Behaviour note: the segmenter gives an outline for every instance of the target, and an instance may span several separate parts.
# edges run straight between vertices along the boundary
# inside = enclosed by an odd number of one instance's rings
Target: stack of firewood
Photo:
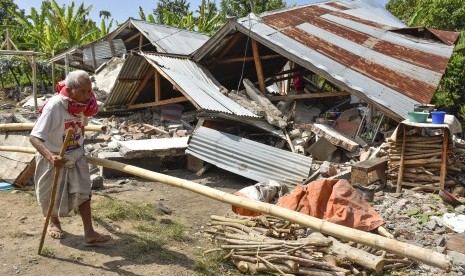
[[[209,224],[210,228],[206,230],[217,244],[219,248],[212,249],[204,252],[206,254],[217,251],[224,251],[225,259],[230,260],[241,272],[250,274],[263,273],[286,275],[345,275],[358,274],[364,271],[379,271],[409,266],[413,262],[407,259],[400,259],[390,254],[370,247],[352,243],[343,243],[332,237],[326,237],[317,232],[312,232],[300,226],[275,217],[263,215],[255,218],[236,216],[232,217],[212,216]]]
[[[430,137],[420,136],[407,136],[404,157],[404,170],[402,180],[402,186],[412,187],[418,190],[435,190],[439,187],[441,166],[442,162],[443,146],[443,136],[437,136]],[[398,178],[399,170],[402,154],[402,138],[398,139],[394,141],[389,137],[383,145],[383,149],[388,152],[388,177],[391,181],[391,185],[396,186]],[[446,179],[445,186],[452,186],[457,184],[450,176],[457,173],[461,172],[461,165],[457,166],[456,150],[449,147],[447,154],[447,170],[448,176]]]

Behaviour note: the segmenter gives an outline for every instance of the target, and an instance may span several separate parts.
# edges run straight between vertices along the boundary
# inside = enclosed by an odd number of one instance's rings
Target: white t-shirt
[[[67,101],[59,94],[57,94],[48,100],[43,109],[42,113],[38,118],[34,126],[30,135],[37,137],[43,140],[46,148],[55,153],[59,153],[60,151],[66,135],[66,130],[71,127],[73,131],[67,150],[68,151],[81,147],[83,144],[84,139],[81,127],[84,127],[86,121],[84,116],[75,117],[68,112],[67,107]]]

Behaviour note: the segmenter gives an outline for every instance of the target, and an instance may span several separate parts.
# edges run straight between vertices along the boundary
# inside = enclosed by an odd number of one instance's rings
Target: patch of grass
[[[130,259],[142,261],[141,260],[144,256],[148,256],[153,254],[160,255],[163,257],[169,257],[162,254],[157,253],[163,250],[164,241],[157,239],[152,239],[144,235],[124,235],[121,239],[121,244],[123,245],[123,249],[125,253]]]
[[[224,251],[215,252],[209,253],[205,255],[199,252],[198,254],[199,256],[195,263],[194,268],[198,275],[222,275],[226,274],[226,271],[233,267],[223,259],[225,255]]]
[[[140,204],[134,203],[112,199],[103,199],[102,201],[98,202],[94,208],[96,210],[95,213],[97,217],[102,217],[107,218],[113,221],[134,220],[155,220],[157,215],[159,214],[157,209],[154,204],[146,204],[148,203]]]
[[[169,241],[173,240],[175,241],[184,242],[189,241],[188,233],[186,227],[178,223],[172,221],[168,219],[162,219],[159,223],[147,222],[143,222],[137,223],[133,228],[138,231],[146,234],[154,239],[157,239],[165,241]]]
[[[171,261],[178,257],[175,252],[166,249],[163,247],[171,242],[183,242],[190,241],[186,227],[167,218],[160,219],[156,218],[159,213],[155,205],[143,203],[134,203],[113,199],[102,199],[100,202],[96,203],[94,215],[98,220],[124,221],[129,223],[130,231],[117,233],[120,237],[120,243],[125,254],[129,258],[139,262],[153,258],[162,261]]]
[[[70,260],[74,262],[80,262],[84,259],[82,257],[74,254],[71,254],[68,256],[69,260]]]
[[[42,256],[47,257],[55,257],[55,252],[52,248],[44,247],[43,246],[41,253]]]

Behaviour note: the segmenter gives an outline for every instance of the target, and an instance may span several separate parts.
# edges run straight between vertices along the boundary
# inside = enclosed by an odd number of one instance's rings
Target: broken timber
[[[91,157],[87,157],[88,162],[95,165],[106,167],[128,173],[146,179],[163,183],[188,190],[222,202],[278,217],[310,228],[324,234],[385,250],[385,251],[402,256],[436,267],[449,271],[450,269],[450,263],[446,255],[427,249],[359,230],[336,224],[313,217],[281,207],[267,203],[260,202],[231,194],[187,180],[150,171],[133,166],[117,162]],[[13,147],[6,147],[0,146],[0,151],[13,151],[31,153],[36,153],[35,148]]]
[[[305,94],[291,95],[273,96],[269,97],[270,101],[289,100],[310,99],[319,98],[336,97],[347,96],[351,95],[347,92],[342,91],[340,92],[323,92],[311,93]]]
[[[283,116],[282,112],[275,107],[267,98],[263,96],[261,92],[257,89],[255,87],[248,79],[244,79],[243,83],[246,89],[246,92],[249,97],[258,104],[265,110],[265,117],[267,121],[271,124],[283,129],[287,126],[287,122],[282,118]]]
[[[325,137],[328,141],[334,145],[345,149],[350,152],[352,152],[356,150],[359,146],[359,144],[350,138],[327,126],[320,124],[313,124],[311,127],[311,131],[321,137]]]

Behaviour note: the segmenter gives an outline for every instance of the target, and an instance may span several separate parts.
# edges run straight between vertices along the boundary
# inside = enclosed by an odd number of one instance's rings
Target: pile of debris
[[[381,251],[371,247],[353,243],[344,243],[330,236],[326,237],[321,234],[273,216],[263,215],[256,217],[229,216],[231,217],[211,216],[209,227],[205,232],[218,244],[219,249],[207,250],[206,254],[220,250],[226,254],[224,258],[233,262],[242,273],[260,273],[304,275],[345,275],[376,271],[376,272],[393,270],[412,265],[413,261]]]

